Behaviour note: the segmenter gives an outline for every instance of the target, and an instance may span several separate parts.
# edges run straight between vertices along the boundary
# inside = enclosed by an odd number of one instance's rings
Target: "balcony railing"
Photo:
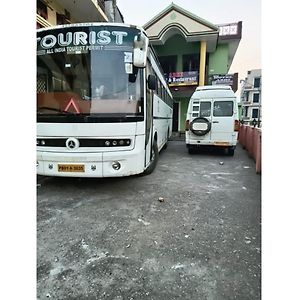
[[[103,12],[105,13],[105,1],[103,0],[97,0],[97,2]]]
[[[38,23],[43,27],[47,27],[51,26],[51,23],[50,23],[41,16],[38,14],[36,14],[36,19],[37,23]]]
[[[261,90],[261,84],[260,86],[256,86],[249,84],[245,84],[243,88],[245,91],[250,91],[254,90],[259,91]]]

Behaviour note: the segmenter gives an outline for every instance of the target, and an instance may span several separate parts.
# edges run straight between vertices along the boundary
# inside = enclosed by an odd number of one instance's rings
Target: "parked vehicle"
[[[172,122],[173,100],[156,55],[149,43],[149,39],[143,29],[132,25],[109,23],[86,23],[82,24],[67,24],[37,30],[37,174],[49,176],[98,177],[109,177],[126,176],[143,173],[150,174],[156,166],[160,149],[165,148],[172,131]]]
[[[235,95],[230,86],[210,85],[212,86],[205,86],[197,87],[189,102],[187,113],[186,126],[186,132],[185,137],[186,143],[189,153],[193,153],[196,148],[203,146],[214,146],[223,148],[227,150],[228,155],[233,156],[236,146],[239,126],[237,101]]]

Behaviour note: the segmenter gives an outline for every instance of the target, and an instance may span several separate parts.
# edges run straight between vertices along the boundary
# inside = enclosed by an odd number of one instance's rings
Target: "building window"
[[[199,69],[199,55],[197,54],[191,54],[187,55],[183,55],[182,59],[183,63],[183,72],[196,71],[200,70]]]
[[[253,109],[252,112],[252,118],[258,118],[258,111],[260,110],[256,109]]]
[[[246,107],[244,107],[244,117],[247,118],[248,116],[248,106]]]
[[[248,102],[249,100],[249,92],[247,92],[249,91],[245,92],[245,102]]]
[[[253,96],[253,103],[259,103],[260,94],[258,93],[254,93]]]
[[[37,2],[37,14],[44,18],[46,21],[48,17],[47,11],[47,8],[46,4],[39,0]]]
[[[254,79],[254,88],[259,88],[260,86],[260,84],[261,78],[259,77],[255,78]]]
[[[160,58],[159,56],[159,61],[163,70],[165,74],[167,74],[171,73],[176,72],[176,70],[177,56],[161,56]]]

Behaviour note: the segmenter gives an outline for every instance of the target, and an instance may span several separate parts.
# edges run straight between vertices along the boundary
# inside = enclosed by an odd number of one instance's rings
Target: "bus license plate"
[[[85,172],[85,166],[83,165],[65,164],[58,164],[58,172]]]

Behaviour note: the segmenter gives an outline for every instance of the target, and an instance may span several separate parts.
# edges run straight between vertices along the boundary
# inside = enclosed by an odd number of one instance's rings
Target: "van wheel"
[[[236,147],[229,147],[227,150],[228,155],[230,156],[234,156],[235,148]]]
[[[189,146],[188,149],[188,153],[191,154],[195,154],[196,152],[196,151],[195,147]]]
[[[159,152],[158,151],[158,147],[156,141],[154,141],[152,147],[152,151],[150,161],[150,163],[146,170],[145,170],[143,174],[146,175],[147,175],[151,174],[154,170],[158,161]]]

